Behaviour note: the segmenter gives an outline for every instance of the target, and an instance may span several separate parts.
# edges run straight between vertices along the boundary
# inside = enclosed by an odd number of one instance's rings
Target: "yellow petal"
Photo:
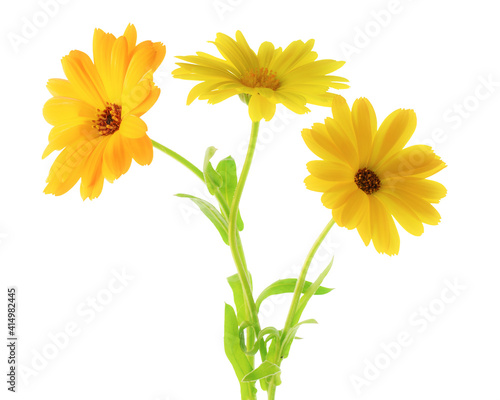
[[[367,246],[368,246],[371,241],[371,232],[370,215],[371,211],[370,210],[370,205],[371,203],[368,198],[368,204],[366,208],[365,212],[356,228],[366,247]]]
[[[392,214],[398,223],[409,233],[416,236],[420,236],[424,231],[423,224],[415,212],[399,198],[394,196],[389,191],[381,190],[373,195],[382,202],[391,215]]]
[[[384,120],[374,138],[372,152],[368,165],[375,169],[382,164],[393,155],[402,149],[408,142],[415,130],[417,121],[416,116],[413,110],[405,110],[401,109],[393,112]]]
[[[95,29],[93,41],[93,51],[94,63],[98,73],[108,94],[111,87],[112,76],[111,67],[111,54],[113,46],[116,40],[115,36],[109,33],[106,33],[100,29]]]
[[[379,168],[376,172],[382,182],[385,180],[392,180],[409,177],[418,178],[426,178],[438,172],[447,166],[435,153],[430,146],[422,145],[415,145],[404,149],[397,153]]]
[[[126,29],[123,36],[126,38],[128,45],[128,49],[130,54],[132,52],[136,45],[137,37],[137,32],[135,27],[133,24],[129,24]]]
[[[446,196],[447,192],[446,188],[440,183],[426,179],[397,179],[391,183],[384,185],[388,190],[395,191],[404,191],[428,201],[431,203],[439,203],[440,200]]]
[[[352,195],[348,198],[342,211],[342,221],[345,227],[349,229],[353,229],[358,226],[365,215],[369,210],[369,203],[368,196],[362,191],[358,189],[352,193]]]
[[[352,121],[356,135],[359,158],[360,166],[363,167],[367,166],[372,145],[372,142],[377,130],[377,121],[375,112],[370,102],[365,98],[359,98],[354,103],[352,109]]]
[[[318,192],[325,192],[333,188],[334,182],[320,179],[312,175],[307,176],[304,181],[307,189]]]
[[[354,171],[342,163],[337,163],[329,161],[321,161],[312,161],[307,164],[307,168],[310,173],[316,177],[328,181],[335,181],[354,182]]]
[[[422,222],[431,225],[438,225],[441,218],[439,212],[427,201],[414,195],[408,193],[403,191],[393,192],[393,195],[398,198],[411,209],[418,217]]]
[[[325,125],[330,136],[332,141],[335,143],[339,150],[340,154],[342,154],[343,158],[351,167],[356,172],[359,168],[359,158],[357,148],[347,133],[344,132],[342,127],[336,119],[328,118],[325,121]]]
[[[83,139],[91,140],[99,136],[98,132],[88,124],[81,124],[67,123],[69,124],[58,125],[53,128],[52,129],[49,136],[49,144],[46,148],[42,156],[42,159],[46,157],[54,151],[56,150],[60,150],[77,142]]]
[[[389,255],[399,254],[399,235],[393,219],[379,200],[373,196],[369,196],[370,206],[370,221],[373,244],[376,250],[380,253],[385,253]]]
[[[262,67],[268,67],[272,60],[275,53],[275,49],[273,44],[269,42],[263,42],[260,46],[258,52],[258,64]]]
[[[248,105],[249,114],[252,121],[257,122],[263,118],[267,121],[271,120],[275,113],[276,109],[276,105],[271,102],[260,95],[256,94],[257,95],[252,95]]]
[[[332,111],[333,119],[336,123],[336,127],[338,131],[342,133],[343,139],[350,141],[354,149],[357,139],[354,130],[351,116],[351,112],[345,98],[339,95],[333,94]]]
[[[132,114],[139,117],[146,113],[156,102],[159,97],[161,90],[157,87],[153,85],[150,90],[149,95],[143,100],[144,101],[129,112],[132,113]]]
[[[110,67],[111,76],[109,82],[110,87],[106,87],[110,102],[115,104],[119,104],[123,88],[123,84],[128,65],[128,47],[127,40],[122,36],[115,41],[111,50]]]
[[[165,52],[164,46],[158,43],[153,43],[149,41],[145,41],[140,43],[134,50],[131,56],[131,59],[124,80],[123,91],[126,93],[130,93],[135,86],[143,79],[145,75],[151,71],[154,71],[164,58]]]
[[[349,199],[354,192],[359,190],[356,185],[352,182],[333,182],[331,189],[330,189],[324,193],[321,199],[323,204],[326,208],[337,209],[343,207],[348,199]],[[340,221],[336,221],[340,226],[344,226]]]
[[[51,94],[55,97],[66,97],[78,99],[78,92],[74,89],[69,81],[64,79],[60,79],[54,78],[56,79],[49,79],[47,84],[47,88]]]

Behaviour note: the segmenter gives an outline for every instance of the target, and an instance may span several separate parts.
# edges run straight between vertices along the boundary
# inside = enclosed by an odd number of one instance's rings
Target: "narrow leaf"
[[[212,222],[219,232],[224,242],[228,245],[228,231],[227,222],[217,209],[209,202],[191,195],[183,194],[176,194],[177,197],[188,198],[192,200],[208,218]]]
[[[319,288],[321,284],[329,272],[333,264],[333,257],[331,261],[325,269],[308,289],[304,293],[302,297],[300,298],[296,313],[294,317],[294,323],[296,323],[300,318],[308,302]]]
[[[282,350],[281,355],[282,353],[283,358],[287,358],[289,354],[290,349],[294,339],[296,338],[296,334],[301,325],[306,324],[317,324],[317,321],[313,319],[308,319],[297,324],[291,328],[283,339],[282,346]]]
[[[237,173],[236,164],[233,158],[230,156],[220,161],[216,168],[217,173],[221,176],[222,180],[222,184],[219,189],[222,196],[227,203],[228,209],[224,210],[225,216],[229,219],[229,213],[232,202],[236,188],[237,184]],[[240,214],[238,211],[238,215],[237,224],[238,230],[243,231],[244,225]]]
[[[226,278],[232,290],[233,294],[234,302],[236,307],[237,313],[238,324],[240,324],[244,321],[249,319],[248,316],[247,310],[245,306],[244,296],[242,286],[238,274],[236,274]]]
[[[297,279],[283,279],[275,282],[266,288],[259,296],[256,301],[257,310],[259,310],[260,306],[265,299],[272,295],[275,295],[287,293],[293,293],[296,285]],[[333,289],[322,287],[320,286],[314,294],[317,295],[322,295],[331,292]],[[306,280],[302,293],[304,293],[310,287],[312,283]]]
[[[242,380],[242,382],[252,382],[274,375],[281,371],[279,366],[268,361],[265,361],[258,367],[245,376]]]
[[[212,146],[207,148],[203,165],[203,170],[206,184],[210,194],[214,195],[216,190],[221,187],[222,183],[222,178],[220,174],[214,170],[210,162],[210,160],[218,149]]]
[[[226,303],[225,308],[224,333],[224,347],[225,353],[233,368],[240,383],[242,399],[249,400],[254,398],[256,390],[254,384],[241,381],[252,371],[252,367],[246,356],[240,346],[238,331],[238,325],[236,315],[234,309]]]

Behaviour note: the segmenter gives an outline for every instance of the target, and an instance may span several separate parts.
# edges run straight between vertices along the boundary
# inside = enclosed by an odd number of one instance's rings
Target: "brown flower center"
[[[380,189],[381,183],[379,177],[373,171],[366,168],[358,170],[354,177],[354,181],[358,187],[360,189],[368,195],[372,194]]]
[[[121,121],[121,115],[122,107],[116,104],[106,103],[106,108],[103,110],[98,109],[98,119],[92,121],[94,124],[94,128],[96,128],[102,136],[110,135],[114,133],[119,129]]]
[[[242,83],[246,86],[254,88],[257,87],[269,88],[275,90],[279,87],[280,83],[276,76],[274,72],[265,68],[258,69],[254,69],[246,72],[241,79],[241,83]]]

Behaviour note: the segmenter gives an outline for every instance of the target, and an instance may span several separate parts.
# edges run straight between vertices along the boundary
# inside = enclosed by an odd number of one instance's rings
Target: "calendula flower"
[[[391,255],[398,253],[400,245],[399,235],[393,217],[409,233],[418,236],[424,232],[423,224],[438,225],[441,216],[431,204],[439,202],[446,194],[446,188],[440,183],[427,179],[446,166],[429,146],[421,145],[405,147],[416,127],[416,116],[413,110],[399,109],[390,114],[377,130],[376,115],[370,102],[364,98],[356,99],[351,111],[344,98],[336,95],[332,105],[333,118],[327,118],[324,124],[314,124],[312,129],[303,129],[303,137],[310,150],[323,160],[308,162],[307,167],[311,175],[305,179],[307,189],[322,192],[322,203],[332,211],[333,217],[339,226],[357,230],[366,246],[372,241],[377,251]]]
[[[147,125],[140,117],[153,106],[161,91],[153,84],[153,73],[161,63],[165,55],[165,47],[159,42],[144,41],[136,45],[137,32],[133,25],[128,25],[123,36],[118,38],[97,28],[94,33],[93,48],[94,61],[85,53],[75,50],[61,60],[66,79],[49,79],[47,87],[53,97],[44,104],[43,114],[47,122],[53,126],[49,136],[49,143],[43,154],[43,159],[56,150],[62,150],[51,167],[44,192],[48,194],[60,195],[66,193],[81,179],[81,195],[84,200],[98,197],[102,191],[104,178],[111,183],[129,170],[132,158],[140,165],[150,164],[153,156],[152,142],[146,133]]]
[[[312,51],[314,40],[310,40],[305,43],[301,41],[294,41],[284,50],[277,48],[270,42],[262,43],[257,54],[250,48],[242,33],[237,31],[235,40],[224,34],[218,33],[214,43],[224,59],[218,58],[199,51],[196,56],[177,57],[187,63],[178,63],[179,68],[172,72],[175,78],[200,81],[189,93],[187,103],[191,104],[196,98],[215,104],[235,95],[245,96],[248,101],[249,114],[252,121],[269,120],[275,115],[276,104],[282,104],[295,113],[302,114],[309,112],[306,103],[330,107],[332,100],[332,93],[328,93],[329,88],[339,89],[349,87],[344,83],[349,81],[344,78],[328,74],[340,68],[346,62],[330,60],[317,60],[317,53]]]

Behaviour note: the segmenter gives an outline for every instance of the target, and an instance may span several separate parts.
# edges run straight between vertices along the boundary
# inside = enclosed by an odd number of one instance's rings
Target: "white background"
[[[241,166],[250,125],[244,105],[236,97],[212,107],[199,100],[187,108],[184,101],[193,83],[171,78],[176,56],[206,51],[216,54],[211,43],[218,31],[232,35],[240,28],[254,50],[265,39],[284,47],[293,40],[315,38],[319,57],[349,61],[338,73],[351,81],[352,88],[341,92],[350,102],[363,95],[373,103],[379,122],[396,108],[413,108],[419,121],[412,143],[430,143],[449,166],[435,177],[448,188],[448,195],[438,206],[443,222],[437,227],[427,227],[422,237],[414,237],[401,230],[401,255],[390,258],[364,246],[356,232],[334,227],[310,273],[313,279],[335,254],[334,267],[324,284],[337,290],[312,300],[304,317],[317,319],[321,325],[304,327],[283,367],[283,385],[278,388],[277,399],[492,399],[499,399],[500,353],[498,231],[498,167],[500,87],[500,29],[495,1],[410,0],[273,2],[261,0],[181,1],[62,1],[49,17],[39,1],[5,2],[1,15],[1,91],[0,182],[1,382],[6,381],[6,286],[15,284],[19,291],[19,360],[28,372],[19,376],[18,399],[108,399],[137,400],[238,399],[239,391],[235,376],[223,352],[223,302],[233,302],[225,278],[235,272],[230,253],[211,224],[185,200],[172,196],[176,193],[204,194],[195,176],[158,151],[150,167],[134,166],[114,184],[107,184],[98,200],[81,202],[78,187],[58,198],[41,193],[53,158],[41,160],[50,127],[43,119],[42,106],[50,96],[45,87],[48,78],[64,78],[59,59],[74,48],[90,53],[95,26],[119,36],[130,21],[137,26],[139,40],[163,41],[168,54],[155,79],[163,91],[158,102],[145,116],[150,136],[201,165],[206,146],[215,145],[219,159],[232,154]],[[262,124],[261,139],[241,205],[246,227],[242,235],[257,294],[275,279],[292,276],[331,215],[320,203],[320,194],[305,190],[306,162],[316,158],[304,145],[299,132],[331,114],[327,108],[313,107],[310,114],[297,117],[279,107],[274,123]],[[262,324],[282,327],[290,296],[266,304]],[[405,331],[411,343],[388,359],[382,346],[394,341]],[[11,42],[33,18],[40,28],[16,47]],[[54,348],[51,339],[69,325],[78,328],[74,337]],[[440,300],[447,283],[464,286],[454,298],[446,290],[448,305]],[[425,324],[419,307],[430,307],[439,314]],[[107,303],[93,316],[88,302],[97,297]],[[123,271],[132,278],[123,287],[112,280]],[[353,376],[367,380],[358,393],[352,382]],[[369,373],[365,365],[376,362],[386,369]],[[109,283],[122,291],[106,298]],[[2,383],[0,398],[7,398],[6,383]]]

